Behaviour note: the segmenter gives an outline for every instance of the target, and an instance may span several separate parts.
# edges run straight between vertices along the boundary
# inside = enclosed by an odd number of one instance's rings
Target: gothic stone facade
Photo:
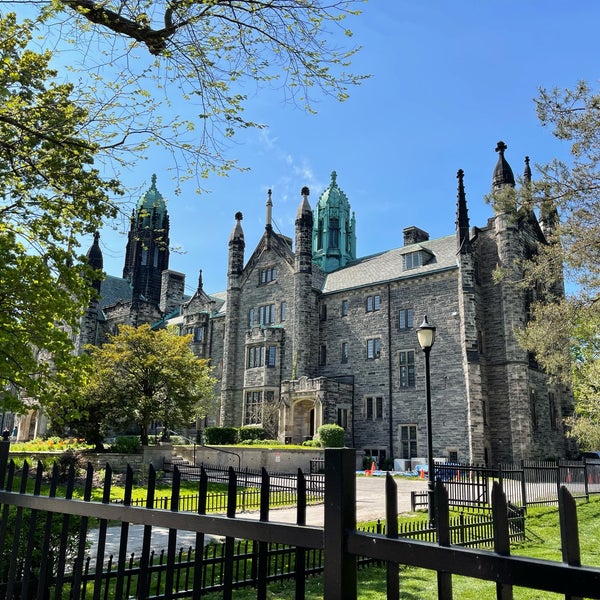
[[[212,361],[219,383],[220,413],[209,416],[207,423],[235,426],[261,424],[283,440],[296,443],[312,438],[321,424],[337,423],[345,427],[347,444],[378,457],[406,459],[426,456],[426,426],[424,357],[414,332],[426,314],[438,331],[430,356],[434,456],[451,460],[494,463],[524,459],[549,459],[570,454],[562,419],[573,411],[570,392],[550,382],[516,341],[514,332],[527,322],[529,295],[510,285],[492,281],[496,266],[508,266],[546,242],[544,227],[551,226],[551,219],[497,213],[482,227],[469,227],[462,171],[458,172],[457,223],[453,234],[433,240],[419,227],[406,227],[403,246],[367,257],[356,257],[355,218],[333,172],[331,183],[312,210],[307,187],[302,190],[293,239],[275,232],[271,226],[272,200],[269,191],[264,234],[247,258],[241,213],[237,214],[230,238],[226,293],[206,294],[200,276],[196,293],[183,301],[181,287],[175,286],[168,306],[157,307],[161,317],[157,322],[177,324],[183,333],[192,333],[194,352]],[[505,145],[498,144],[499,159],[493,174],[493,188],[516,185],[504,155]],[[180,309],[169,313],[179,297]]]

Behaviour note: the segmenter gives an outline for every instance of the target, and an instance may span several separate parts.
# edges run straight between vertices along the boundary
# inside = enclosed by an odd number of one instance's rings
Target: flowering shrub
[[[11,443],[11,451],[20,452],[63,452],[67,450],[83,450],[91,447],[85,440],[76,438],[62,438],[55,436],[44,439],[40,437],[26,442]]]

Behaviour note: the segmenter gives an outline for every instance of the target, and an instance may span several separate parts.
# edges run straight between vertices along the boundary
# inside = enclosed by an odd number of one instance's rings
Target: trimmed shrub
[[[111,444],[110,448],[110,452],[118,453],[131,454],[136,454],[141,452],[141,445],[140,436],[134,435],[130,436],[117,436],[114,444]]]
[[[345,431],[342,427],[335,424],[326,424],[318,427],[318,436],[321,441],[323,446],[327,448],[337,448],[345,446]]]
[[[204,440],[205,443],[211,445],[231,445],[236,443],[238,439],[238,429],[233,427],[208,427],[203,430]]]
[[[303,442],[302,441],[302,446],[311,447],[319,447],[317,448],[323,447],[323,445],[320,439],[310,439]]]
[[[267,438],[267,434],[264,428],[255,426],[243,426],[238,429],[238,439],[240,443],[242,443],[251,440],[263,440]]]

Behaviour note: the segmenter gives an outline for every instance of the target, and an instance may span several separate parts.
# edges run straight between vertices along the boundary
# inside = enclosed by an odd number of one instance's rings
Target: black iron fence
[[[560,488],[559,499],[564,563],[510,556],[511,529],[506,499],[497,481],[491,490],[492,514],[491,551],[461,547],[452,536],[448,495],[441,481],[436,485],[436,514],[435,543],[402,537],[398,531],[397,490],[393,477],[386,477],[386,532],[358,531],[356,521],[355,452],[347,449],[326,450],[324,527],[305,526],[306,508],[300,492],[296,524],[269,522],[269,475],[263,471],[261,486],[262,496],[259,521],[238,517],[236,472],[230,469],[229,502],[226,516],[208,515],[202,500],[196,513],[183,513],[179,506],[179,473],[175,470],[169,510],[154,508],[155,472],[150,470],[145,508],[132,506],[133,472],[127,470],[124,505],[110,504],[111,470],[106,468],[102,502],[90,502],[94,471],[88,465],[81,496],[75,500],[75,475],[70,471],[64,493],[58,494],[58,472],[55,468],[47,490],[43,488],[43,468],[39,468],[31,479],[26,466],[20,474],[8,460],[8,445],[0,443],[0,583],[4,598],[127,598],[200,598],[206,585],[219,586],[223,599],[232,599],[240,568],[253,583],[258,599],[266,598],[275,555],[272,550],[280,548],[285,562],[292,562],[296,598],[304,598],[305,577],[310,571],[308,557],[321,553],[324,600],[357,598],[357,566],[364,561],[383,561],[387,568],[386,598],[399,598],[400,564],[421,567],[438,572],[438,599],[452,598],[452,576],[459,575],[496,582],[498,597],[511,598],[513,585],[561,593],[567,598],[600,598],[600,569],[580,566],[575,500],[564,486]],[[207,575],[212,558],[203,552],[205,537],[211,534],[225,537],[215,582]],[[143,531],[142,550],[136,558],[127,551],[131,524],[141,524]],[[169,530],[165,548],[158,558],[150,551],[154,532],[159,526]],[[190,531],[196,540],[189,554],[177,549],[177,531]],[[118,547],[106,567],[108,527],[117,532]],[[86,542],[89,528],[98,528],[97,543],[89,563]],[[239,540],[254,540],[243,562],[235,560]],[[200,498],[206,498],[207,475],[199,479]],[[301,476],[298,482],[301,492],[305,483]]]
[[[203,470],[207,475],[210,482],[229,484],[230,467],[219,467],[203,463],[199,465],[191,465],[185,461],[172,460],[163,462],[163,469],[167,472],[172,472],[176,466],[182,479],[193,481],[199,481]],[[244,468],[235,470],[239,487],[260,489],[262,479],[262,470]],[[294,492],[297,488],[298,473],[276,473],[270,475],[271,489]],[[309,492],[314,496],[324,496],[324,477],[323,472],[315,473],[311,471],[309,475],[303,474]]]
[[[444,482],[449,498],[450,505],[460,507],[489,507],[491,485],[495,481],[499,482],[508,502],[516,507],[525,508],[530,505],[542,504],[546,505],[557,504],[561,487],[565,487],[575,499],[589,499],[590,495],[600,494],[600,460],[554,462],[522,461],[518,463],[500,465],[496,468],[465,464],[437,464],[435,470],[436,477]],[[411,494],[411,510],[427,509],[428,504],[427,491],[416,491]]]

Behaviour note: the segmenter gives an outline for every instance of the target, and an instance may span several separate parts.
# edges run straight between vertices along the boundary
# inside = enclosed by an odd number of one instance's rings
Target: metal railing
[[[178,561],[177,531],[187,531],[195,535],[194,549],[203,549],[206,535],[224,536],[221,595],[226,600],[232,599],[236,583],[235,540],[254,540],[252,555],[246,562],[258,600],[268,597],[270,550],[276,545],[293,547],[295,598],[303,598],[309,552],[323,552],[323,599],[356,600],[358,591],[357,566],[362,560],[383,561],[386,566],[386,598],[399,599],[400,564],[437,571],[438,599],[452,599],[452,577],[458,575],[495,582],[498,597],[511,598],[513,585],[563,594],[567,598],[600,598],[600,569],[581,566],[575,501],[564,485],[559,490],[559,510],[564,563],[510,555],[510,534],[507,500],[496,481],[491,492],[493,531],[492,551],[487,551],[454,545],[451,535],[448,495],[441,481],[436,486],[435,543],[400,537],[398,529],[397,487],[392,477],[386,477],[386,534],[360,531],[356,522],[355,452],[350,449],[325,450],[325,498],[323,527],[306,526],[306,504],[300,501],[295,525],[269,521],[270,477],[263,470],[262,497],[259,521],[238,516],[236,474],[231,468],[228,488],[230,496],[226,516],[208,515],[202,501],[196,514],[179,511],[179,473],[175,470],[169,510],[153,508],[156,473],[151,469],[148,477],[146,507],[132,507],[133,471],[128,469],[125,479],[125,500],[123,506],[109,503],[112,474],[110,467],[105,470],[102,502],[90,501],[94,471],[89,464],[81,497],[73,499],[75,478],[72,470],[59,498],[58,469],[54,468],[48,492],[42,494],[43,468],[39,467],[31,480],[27,464],[19,474],[8,458],[8,443],[0,443],[0,590],[6,598],[44,597],[97,598],[200,597],[203,592],[204,552],[194,550],[188,559],[194,563],[185,580]],[[151,549],[153,532],[156,527],[167,528],[168,534],[158,592],[155,579],[157,572]],[[137,561],[130,562],[128,550],[131,523],[143,526],[142,550]],[[85,571],[87,533],[92,526],[99,529],[93,573]],[[107,529],[117,522],[118,548],[107,570],[105,566]],[[199,482],[200,497],[205,499],[208,484],[206,475]],[[303,499],[303,478],[299,480],[299,498]]]

